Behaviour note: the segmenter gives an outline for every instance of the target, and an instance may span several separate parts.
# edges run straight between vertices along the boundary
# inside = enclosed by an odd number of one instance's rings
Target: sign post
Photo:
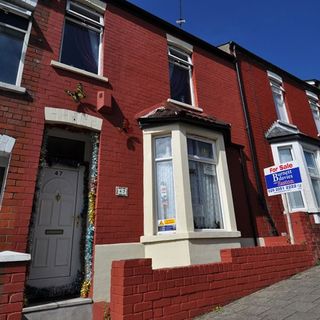
[[[272,196],[281,194],[285,194],[286,204],[287,208],[286,213],[291,244],[294,244],[294,237],[293,233],[291,220],[287,198],[286,194],[290,192],[294,192],[302,190],[302,181],[299,168],[295,162],[287,162],[276,166],[272,166],[264,169],[265,180],[267,188],[268,196]]]

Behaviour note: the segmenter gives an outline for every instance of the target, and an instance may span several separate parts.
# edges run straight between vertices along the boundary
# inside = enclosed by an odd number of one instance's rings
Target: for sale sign
[[[302,189],[302,181],[299,168],[295,162],[288,162],[279,165],[266,168],[264,170],[265,179],[267,188],[268,196],[278,195],[279,194],[298,191]]]

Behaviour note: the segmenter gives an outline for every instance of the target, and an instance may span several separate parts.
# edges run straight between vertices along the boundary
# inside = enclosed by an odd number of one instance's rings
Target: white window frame
[[[278,119],[278,121],[288,124],[290,123],[289,120],[286,103],[285,100],[285,90],[283,86],[283,82],[281,77],[274,73],[270,71],[267,71],[267,76],[268,74],[269,81],[271,88],[273,99],[274,100],[274,94],[280,94],[283,105],[284,111],[284,119],[281,118],[281,114],[277,104],[274,102],[275,107]],[[278,92],[275,91],[277,90]]]
[[[81,4],[73,0],[67,0],[66,11],[60,48],[59,61],[61,61],[63,46],[65,29],[65,25],[67,20],[79,25],[83,26],[89,29],[99,33],[98,64],[98,68],[97,73],[94,73],[84,70],[85,72],[90,73],[97,75],[102,76],[103,72],[103,42],[104,22],[104,18],[103,13],[97,11],[90,7],[85,5],[86,4]],[[100,18],[98,22],[71,9],[70,6],[72,5],[78,7],[88,12],[95,14]],[[82,70],[80,67],[69,66],[77,70]]]
[[[186,42],[167,34],[168,50],[168,62],[176,60],[178,61],[177,65],[181,67],[183,64],[189,71],[189,82],[190,88],[191,104],[189,104],[170,98],[169,97],[168,101],[180,105],[184,107],[195,109],[201,109],[196,106],[195,93],[193,77],[194,68],[192,58],[193,50],[193,46]],[[175,56],[170,53],[170,48],[171,48],[183,54],[188,56],[188,62]]]
[[[272,153],[275,164],[280,163],[278,149],[284,147],[291,147],[293,158],[294,156],[294,161],[298,164],[300,171],[302,182],[302,197],[304,202],[305,208],[293,209],[287,208],[285,200],[283,194],[282,196],[285,212],[306,212],[314,214],[314,218],[316,223],[320,223],[320,218],[319,214],[320,210],[320,207],[318,207],[310,177],[306,163],[304,155],[304,150],[316,152],[317,156],[317,161],[319,161],[319,149],[317,147],[304,143],[297,141],[289,141],[287,142],[275,143],[271,145]],[[319,162],[318,163],[317,163],[319,168]]]
[[[309,91],[306,91],[306,93],[311,110],[313,117],[317,129],[318,135],[320,132],[320,110],[319,99],[317,95]],[[315,114],[316,112],[316,116]]]
[[[167,135],[171,135],[172,147],[172,155],[173,173],[175,193],[176,215],[176,230],[174,234],[170,233],[168,241],[174,237],[186,237],[192,238],[203,237],[204,234],[206,238],[233,237],[239,237],[240,233],[237,230],[234,209],[224,142],[222,134],[202,128],[195,127],[191,125],[177,123],[169,125],[146,129],[143,132],[144,160],[144,235],[141,239],[142,242],[165,240],[157,232],[156,212],[155,193],[155,186],[153,145],[154,137]],[[210,141],[215,144],[216,152],[216,168],[220,199],[223,223],[223,229],[211,229],[195,230],[194,227],[189,171],[189,162],[187,146],[187,137],[191,136]]]
[[[12,14],[20,16],[29,20],[27,30],[23,30],[4,23],[0,23],[3,26],[10,29],[24,34],[24,38],[21,52],[21,56],[17,74],[16,81],[14,85],[4,82],[0,82],[0,86],[6,88],[14,90],[16,86],[18,89],[21,85],[22,78],[26,53],[31,32],[32,24],[31,18],[32,12],[21,7],[11,4],[2,2],[0,5],[0,10],[8,11]]]

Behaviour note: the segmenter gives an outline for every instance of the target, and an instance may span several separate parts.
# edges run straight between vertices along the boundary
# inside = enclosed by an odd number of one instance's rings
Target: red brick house
[[[125,1],[76,0],[58,1],[15,0],[0,2],[0,70],[0,238],[1,290],[0,319],[20,319],[22,309],[25,319],[32,319],[42,313],[61,318],[76,309],[86,320],[90,315],[86,304],[110,301],[111,264],[114,260],[151,258],[153,269],[186,266],[220,262],[220,250],[260,245],[268,242],[267,238],[287,232],[281,201],[277,198],[266,201],[261,169],[274,163],[268,141],[278,141],[271,126],[276,119],[276,112],[271,110],[272,96],[265,71],[256,71],[264,83],[259,92],[266,95],[266,119],[254,121],[254,106],[244,99],[243,92],[249,97],[250,78],[245,78],[239,87],[238,70],[240,62],[235,57],[181,30]],[[307,98],[294,88],[306,111],[302,116],[297,116],[297,136],[306,135],[316,144],[317,134]],[[319,93],[312,85],[303,84],[313,98]],[[283,130],[296,130],[286,123]],[[248,113],[252,124],[248,135]]]

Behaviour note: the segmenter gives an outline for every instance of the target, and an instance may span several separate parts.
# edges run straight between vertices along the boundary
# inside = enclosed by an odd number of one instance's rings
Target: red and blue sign
[[[268,196],[271,196],[285,193],[298,191],[302,189],[302,181],[299,168],[295,162],[288,162],[279,165],[266,168],[264,170],[265,179],[267,188]]]

